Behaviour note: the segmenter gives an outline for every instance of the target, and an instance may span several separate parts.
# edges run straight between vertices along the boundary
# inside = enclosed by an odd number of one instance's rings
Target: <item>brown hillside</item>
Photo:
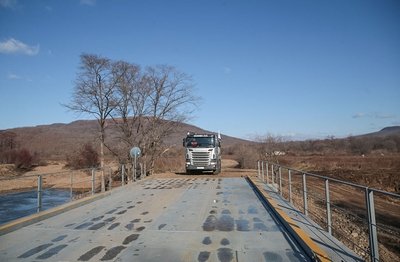
[[[8,131],[17,134],[16,140],[18,147],[28,149],[32,152],[37,152],[43,159],[54,160],[64,160],[68,154],[79,149],[84,143],[96,143],[99,134],[97,120],[79,120],[66,124],[59,124],[43,125],[32,127],[17,128],[0,131],[1,132]],[[198,133],[209,133],[211,132],[192,125],[181,123],[165,142],[169,145],[175,145],[179,147],[182,142],[182,138],[186,136],[187,131]],[[224,147],[235,145],[235,144],[248,143],[248,141],[221,134]],[[106,140],[111,141],[118,141],[118,133],[112,121],[108,122],[107,135]]]

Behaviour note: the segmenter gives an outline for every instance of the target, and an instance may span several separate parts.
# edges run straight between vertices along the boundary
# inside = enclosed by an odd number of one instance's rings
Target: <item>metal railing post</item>
[[[38,175],[37,186],[37,212],[40,212],[42,207],[42,176],[40,175]]]
[[[108,190],[111,190],[112,188],[112,181],[113,183],[112,178],[112,171],[113,170],[109,169],[109,183]]]
[[[95,169],[92,169],[91,172],[92,177],[91,181],[92,185],[91,194],[94,195],[95,193]]]
[[[274,172],[274,164],[271,164],[271,182],[273,185],[275,181],[274,176],[275,175]]]
[[[373,191],[368,188],[366,188],[365,195],[366,199],[367,211],[368,223],[369,239],[370,253],[370,257],[372,262],[379,261],[379,252],[377,236],[376,222],[375,213],[374,200]]]
[[[71,172],[70,175],[70,200],[72,200],[73,196],[73,172]]]
[[[125,177],[124,166],[122,163],[121,168],[121,181],[123,187],[125,184]]]
[[[288,172],[289,188],[289,198],[290,204],[292,204],[293,206],[292,191],[292,182],[291,171],[289,168]]]
[[[104,172],[104,168],[102,168],[101,171],[101,192],[105,192],[105,181]]]
[[[258,160],[257,162],[257,166],[258,178],[260,178],[260,161]]]
[[[261,161],[261,178],[264,183],[264,161]]]
[[[133,180],[135,183],[137,175],[136,173],[137,169],[136,171],[137,163],[137,158],[135,155],[134,159],[133,168]]]
[[[279,190],[281,197],[283,195],[282,190],[282,177],[281,170],[281,166],[279,166]]]
[[[135,182],[135,172],[134,168],[135,170],[134,165],[132,165],[132,171],[131,169],[132,173],[132,182]]]
[[[325,185],[326,209],[327,223],[328,231],[329,235],[332,235],[332,227],[331,216],[330,199],[329,185],[329,181],[327,178],[325,181]]]
[[[304,213],[307,217],[308,215],[308,210],[307,193],[306,179],[306,175],[304,172],[303,174],[303,197]]]
[[[269,182],[269,173],[268,162],[266,162],[266,171],[267,181],[267,185]]]

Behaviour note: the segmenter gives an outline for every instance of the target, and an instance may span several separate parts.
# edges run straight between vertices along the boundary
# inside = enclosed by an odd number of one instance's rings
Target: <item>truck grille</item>
[[[196,166],[204,166],[202,167],[208,166],[210,161],[209,152],[193,152],[192,154],[193,160],[193,164]]]

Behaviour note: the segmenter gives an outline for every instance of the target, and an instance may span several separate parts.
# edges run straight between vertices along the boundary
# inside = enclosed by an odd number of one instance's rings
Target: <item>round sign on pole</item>
[[[130,155],[132,158],[139,157],[141,153],[141,152],[140,148],[136,147],[133,147],[130,151]]]

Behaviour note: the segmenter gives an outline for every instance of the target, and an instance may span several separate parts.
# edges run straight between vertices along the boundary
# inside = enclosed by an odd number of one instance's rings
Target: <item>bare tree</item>
[[[86,54],[82,54],[80,58],[81,62],[74,89],[71,102],[65,106],[75,112],[87,114],[94,116],[98,121],[100,132],[99,136],[100,140],[100,165],[102,169],[104,166],[104,147],[105,137],[106,121],[110,116],[111,112],[115,109],[117,102],[114,95],[116,84],[119,80],[119,77],[113,74],[110,60],[96,55]]]
[[[118,79],[115,90],[114,95],[115,96],[114,100],[117,101],[115,109],[111,115],[115,125],[118,129],[120,134],[119,139],[119,143],[113,143],[114,145],[107,145],[111,152],[118,158],[121,163],[127,162],[129,155],[129,149],[133,146],[134,132],[135,128],[134,127],[138,119],[136,116],[139,114],[136,104],[136,99],[139,89],[140,67],[136,65],[128,63],[124,61],[117,61],[112,64],[112,71],[115,79]]]
[[[164,151],[163,144],[164,140],[174,129],[180,123],[188,119],[193,107],[199,99],[193,95],[193,88],[192,79],[187,75],[170,66],[165,65],[147,68],[143,73],[139,66],[123,61],[114,61],[94,55],[82,54],[81,59],[81,65],[77,78],[72,100],[70,104],[66,105],[70,110],[95,116],[99,123],[100,135],[100,157],[101,167],[104,167],[104,145],[125,164],[130,157],[128,153],[131,146],[139,146],[142,150],[142,155],[146,162],[148,155],[150,170],[153,170],[156,157]],[[119,132],[118,145],[105,144],[106,124],[107,118],[112,118]]]
[[[278,157],[283,154],[284,154],[284,147],[283,138],[278,136],[274,136],[270,134],[263,136],[259,136],[255,138],[255,141],[259,142],[258,147],[258,149],[259,159],[263,159],[276,163],[278,163]]]
[[[193,108],[200,99],[194,95],[193,85],[191,77],[173,67],[164,65],[153,67],[148,67],[146,71],[145,86],[144,90],[148,91],[148,98],[146,101],[144,113],[148,114],[147,122],[145,126],[145,134],[143,144],[144,153],[150,157],[148,161],[150,166],[150,170],[153,170],[155,160],[165,149],[163,146],[164,139],[181,123],[187,120],[191,113]]]
[[[112,115],[115,124],[120,132],[118,143],[113,142],[110,149],[119,159],[122,163],[130,162],[129,149],[134,146],[139,146],[141,149],[143,162],[150,167],[150,173],[154,168],[155,159],[167,149],[164,146],[164,140],[175,128],[180,123],[188,119],[192,109],[198,100],[193,94],[193,86],[191,78],[187,75],[170,66],[165,65],[153,67],[148,67],[143,73],[140,69],[139,66],[121,61],[113,63],[113,74],[118,75],[118,80],[114,94],[114,100],[118,102]]]
[[[16,140],[17,134],[13,132],[7,131],[0,131],[0,152],[11,150],[15,149],[17,146]]]

